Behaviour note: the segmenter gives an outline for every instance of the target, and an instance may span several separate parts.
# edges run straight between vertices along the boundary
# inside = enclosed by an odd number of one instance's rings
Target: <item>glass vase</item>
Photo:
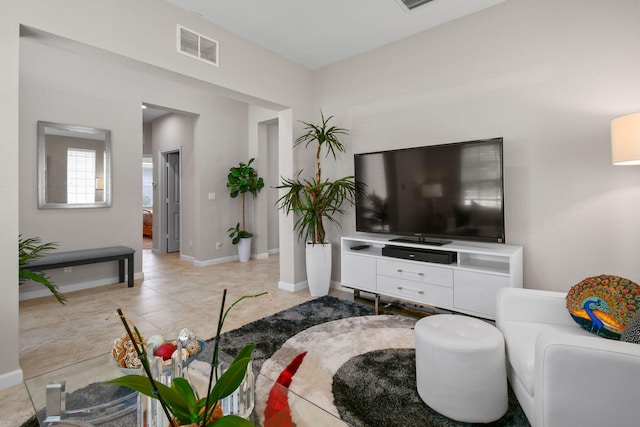
[[[221,400],[222,410],[224,415],[236,415],[246,419],[249,418],[254,408],[255,404],[254,397],[255,399],[255,380],[251,362],[249,362],[244,378],[239,387],[231,394]],[[227,366],[221,363],[221,372],[223,373]]]

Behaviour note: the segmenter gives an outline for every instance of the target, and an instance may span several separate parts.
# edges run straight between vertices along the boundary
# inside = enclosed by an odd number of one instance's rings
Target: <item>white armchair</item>
[[[640,344],[611,340],[596,336],[582,329],[571,317],[566,308],[566,293],[514,288],[502,288],[497,295],[496,308],[496,325],[504,335],[507,355],[507,372],[509,381],[520,404],[533,427],[640,426],[640,410],[638,403],[640,396]]]

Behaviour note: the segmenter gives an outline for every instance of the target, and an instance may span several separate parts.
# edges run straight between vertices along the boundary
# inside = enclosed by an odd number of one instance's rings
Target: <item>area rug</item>
[[[473,424],[459,423],[439,415],[422,402],[415,387],[415,355],[412,326],[416,320],[403,316],[372,316],[374,308],[330,297],[322,297],[291,308],[221,335],[221,350],[233,355],[248,343],[257,343],[253,356],[253,369],[275,380],[290,375],[290,389],[323,409],[335,413],[341,420],[339,425],[362,426],[469,426]],[[501,419],[488,425],[498,427],[523,427],[529,425],[514,396],[510,392],[508,412]],[[298,427],[319,425],[314,419],[296,411],[296,405],[292,405],[291,419]],[[213,345],[208,345],[197,359],[205,363],[210,362]],[[83,389],[69,394],[67,399],[73,399],[78,392],[90,397],[92,389],[101,385],[92,384]],[[256,382],[256,393],[270,393],[263,384]],[[261,415],[261,425],[268,410],[264,406],[255,408]],[[292,365],[297,365],[294,370],[288,371]]]
[[[374,314],[374,308],[329,296],[324,296],[295,306],[259,320],[247,324],[237,329],[222,334],[220,340],[220,349],[232,356],[238,353],[246,344],[255,343],[256,347],[252,355],[252,367],[258,373],[262,365],[273,354],[291,337],[313,326],[339,319]],[[207,345],[204,350],[198,355],[197,359],[206,362],[210,362],[212,357],[213,345]]]
[[[261,375],[256,382],[256,394],[267,395],[272,383],[264,378],[275,380],[284,375],[288,383],[290,404],[286,405],[287,417],[278,419],[278,427],[293,426],[314,426],[313,417],[309,412],[309,405],[303,404],[298,406],[301,397],[342,420],[343,425],[356,426],[468,426],[472,425],[451,420],[430,409],[420,398],[416,390],[415,365],[415,346],[413,330],[416,319],[398,315],[390,316],[381,315],[355,317],[326,322],[307,329],[291,337],[261,366]],[[495,426],[528,426],[529,424],[514,395],[510,393],[508,411],[501,419],[488,425]],[[267,425],[273,410],[268,404],[256,407],[262,424]]]

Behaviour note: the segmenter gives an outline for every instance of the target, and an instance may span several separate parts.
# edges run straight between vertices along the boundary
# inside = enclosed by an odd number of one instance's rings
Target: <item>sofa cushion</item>
[[[601,275],[587,278],[572,287],[569,291],[566,298],[568,310],[573,319],[584,329],[594,334],[611,339],[620,339],[625,327],[632,319],[640,305],[640,287],[635,283],[622,277],[607,275]]]
[[[533,322],[515,321],[505,321],[501,323],[501,330],[504,336],[508,359],[515,373],[529,395],[533,396],[534,392],[534,381],[535,353],[536,343],[539,335],[547,332],[555,334],[576,334],[590,336],[590,334],[576,326],[566,326]]]

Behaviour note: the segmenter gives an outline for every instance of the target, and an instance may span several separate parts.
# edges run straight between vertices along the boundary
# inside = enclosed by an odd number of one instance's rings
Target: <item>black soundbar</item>
[[[457,262],[457,252],[444,251],[438,250],[417,248],[387,245],[382,250],[382,255],[384,256],[419,261],[443,264],[451,264]]]

